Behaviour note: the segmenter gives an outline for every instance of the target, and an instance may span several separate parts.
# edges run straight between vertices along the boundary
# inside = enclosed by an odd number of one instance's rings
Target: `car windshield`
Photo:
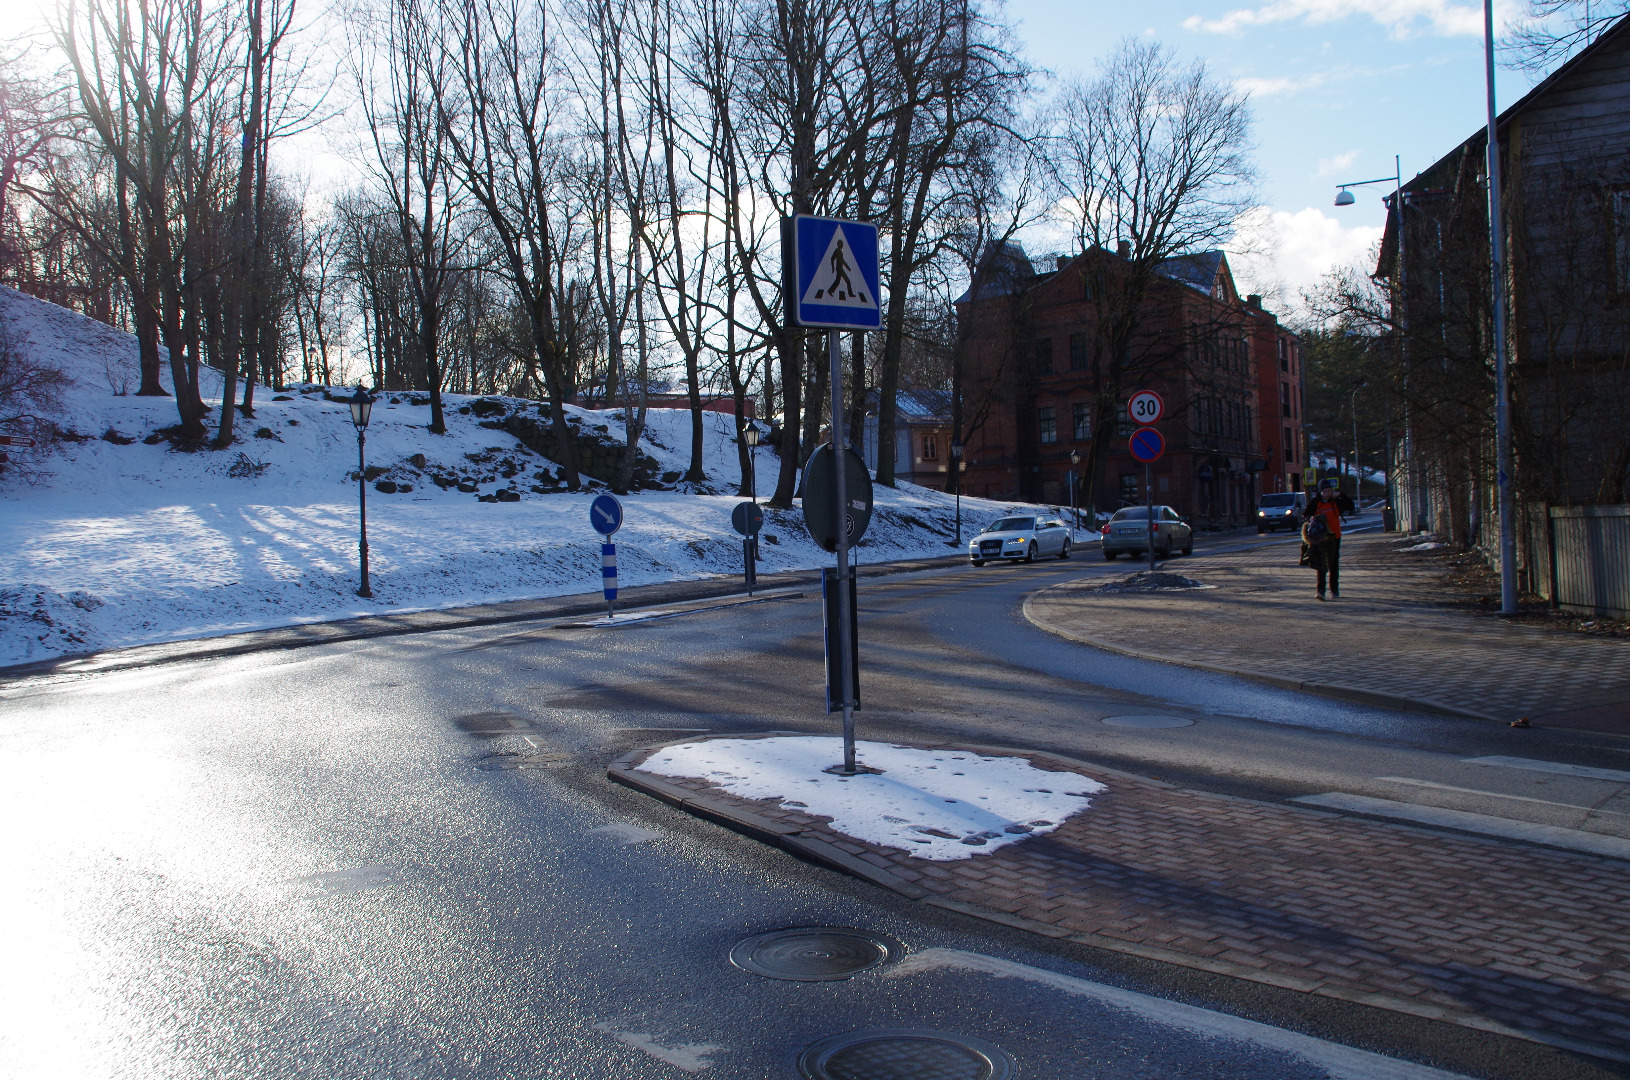
[[[1296,493],[1285,493],[1283,494],[1272,494],[1261,496],[1260,507],[1267,508],[1283,507],[1295,505],[1296,499]]]
[[[1031,517],[1010,517],[997,520],[987,531],[994,532],[1028,531],[1034,528],[1035,518]]]
[[[1147,520],[1147,509],[1144,507],[1127,507],[1116,512],[1112,520],[1116,521],[1131,520]]]

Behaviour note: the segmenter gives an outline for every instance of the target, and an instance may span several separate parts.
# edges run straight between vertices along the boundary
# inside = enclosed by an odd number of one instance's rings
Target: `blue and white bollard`
[[[608,608],[608,618],[614,618],[614,602],[617,596],[617,574],[616,545],[612,543],[602,543],[602,565],[603,589]]]

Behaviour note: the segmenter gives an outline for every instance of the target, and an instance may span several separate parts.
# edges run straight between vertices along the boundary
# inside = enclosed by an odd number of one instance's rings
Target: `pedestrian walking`
[[[1339,560],[1342,514],[1334,480],[1323,480],[1304,512],[1303,538],[1301,564],[1314,567],[1317,577],[1317,599],[1325,602],[1327,582],[1331,599],[1339,599]]]

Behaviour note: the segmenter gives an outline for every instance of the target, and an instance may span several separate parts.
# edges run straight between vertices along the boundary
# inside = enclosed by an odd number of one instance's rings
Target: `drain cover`
[[[1010,1057],[993,1045],[971,1037],[927,1030],[903,1029],[882,1029],[847,1033],[824,1039],[805,1050],[797,1062],[802,1076],[809,1080],[1009,1080],[1018,1073]]]
[[[1171,716],[1155,716],[1129,715],[1102,718],[1101,723],[1112,726],[1131,728],[1174,728],[1193,725],[1194,721],[1190,719]]]
[[[843,927],[809,927],[787,929],[758,935],[741,942],[731,950],[730,960],[737,967],[760,976],[789,981],[831,981],[847,979],[863,971],[898,959],[905,954],[905,947],[897,940],[884,934]]]

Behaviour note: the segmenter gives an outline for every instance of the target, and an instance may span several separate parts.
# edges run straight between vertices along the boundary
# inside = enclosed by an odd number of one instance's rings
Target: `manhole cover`
[[[972,1037],[934,1031],[906,1029],[883,1029],[848,1033],[824,1039],[805,1050],[797,1062],[802,1076],[809,1080],[1008,1080],[1018,1074],[1012,1060],[995,1046]]]
[[[1102,718],[1101,723],[1112,726],[1131,728],[1153,729],[1158,728],[1173,728],[1190,726],[1195,722],[1190,719],[1171,716],[1152,716],[1131,715]]]
[[[906,951],[898,940],[883,934],[842,927],[811,927],[787,929],[758,935],[741,942],[731,950],[730,961],[740,969],[765,977],[793,981],[832,981],[846,979],[871,968],[899,959]]]

